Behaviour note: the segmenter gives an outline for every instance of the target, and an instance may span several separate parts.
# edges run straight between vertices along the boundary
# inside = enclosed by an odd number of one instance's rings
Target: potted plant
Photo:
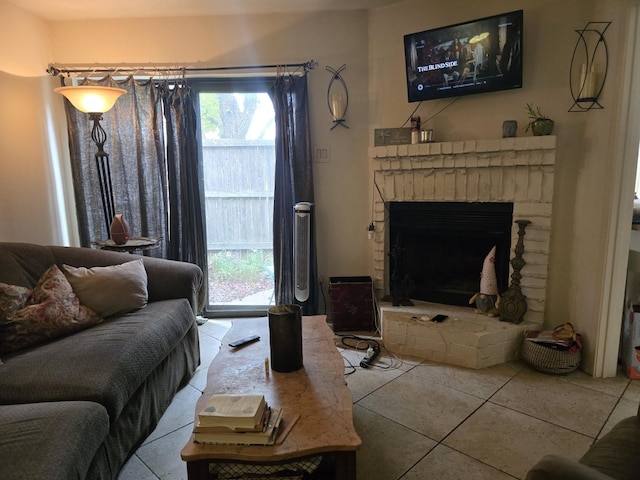
[[[531,129],[534,136],[549,135],[552,133],[554,126],[554,121],[541,113],[540,109],[532,104],[527,103],[526,108],[530,121],[524,131]]]

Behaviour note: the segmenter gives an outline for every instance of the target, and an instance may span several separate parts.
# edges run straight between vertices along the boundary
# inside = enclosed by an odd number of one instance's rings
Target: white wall
[[[0,64],[0,241],[17,241],[61,244],[68,238],[66,228],[61,228],[65,215],[59,212],[54,179],[58,176],[57,161],[49,147],[53,132],[50,128],[52,87],[54,81],[44,73],[49,60],[49,28],[47,24],[5,1],[0,0]]]

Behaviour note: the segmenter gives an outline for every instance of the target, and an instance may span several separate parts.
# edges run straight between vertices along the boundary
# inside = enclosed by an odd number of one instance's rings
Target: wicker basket
[[[571,351],[558,350],[539,343],[533,342],[525,338],[522,345],[522,359],[535,369],[541,372],[551,374],[566,374],[574,371],[579,367],[581,360],[581,350]]]

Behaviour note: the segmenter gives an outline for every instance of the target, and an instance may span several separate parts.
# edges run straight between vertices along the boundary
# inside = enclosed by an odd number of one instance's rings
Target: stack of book
[[[282,408],[271,408],[267,403],[263,395],[221,394],[215,394],[210,397],[205,407],[198,414],[198,419],[194,428],[194,438],[197,443],[216,444],[252,445],[274,445],[282,418]]]

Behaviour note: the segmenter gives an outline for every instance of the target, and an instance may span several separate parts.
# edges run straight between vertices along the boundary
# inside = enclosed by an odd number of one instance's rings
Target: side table
[[[94,242],[100,249],[123,252],[133,253],[139,251],[144,251],[157,248],[160,246],[159,239],[148,237],[132,237],[124,245],[117,245],[113,240],[109,239],[107,240]]]

